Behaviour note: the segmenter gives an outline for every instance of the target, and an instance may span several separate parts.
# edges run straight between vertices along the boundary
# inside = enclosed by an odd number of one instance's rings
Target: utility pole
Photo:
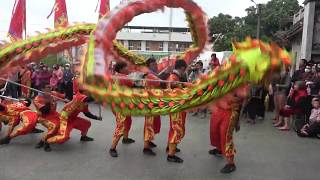
[[[257,12],[258,18],[257,22],[258,20],[257,25],[257,39],[260,39],[260,31],[261,27],[260,29],[261,25],[261,4],[258,4],[257,7]]]
[[[253,0],[250,1],[253,2],[255,4],[257,11],[257,17],[258,15],[257,22],[257,39],[260,39],[260,33],[261,19],[261,4],[258,4]]]

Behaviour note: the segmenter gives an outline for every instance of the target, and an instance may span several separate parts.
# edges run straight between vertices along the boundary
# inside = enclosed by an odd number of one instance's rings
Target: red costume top
[[[150,88],[151,87],[160,87],[160,81],[147,81],[146,83],[146,87]],[[151,73],[148,73],[145,78],[145,79],[150,80],[160,80],[157,76]]]
[[[123,86],[127,86],[130,87],[134,86],[134,85],[133,81],[132,81],[128,79],[118,79],[119,84]],[[119,73],[116,73],[115,75],[120,77],[123,78],[127,78],[127,75]]]
[[[62,110],[61,115],[64,118],[71,120],[79,115],[79,113],[84,112],[84,113],[89,112],[88,105],[87,103],[84,103],[84,101],[87,97],[87,96],[78,92],[77,92],[76,96],[75,94],[72,101],[66,104]]]
[[[18,102],[14,103],[6,104],[4,105],[5,109],[1,114],[1,115],[5,115],[10,116],[19,117],[21,112],[28,110],[30,110],[30,108],[26,106],[26,104],[22,102]]]
[[[36,96],[33,102],[39,114],[40,113],[41,115],[40,109],[44,107],[46,104],[50,104],[50,113],[56,113],[56,109],[57,105],[55,98],[51,96],[55,96],[60,98],[64,98],[64,95],[61,94],[57,92],[53,91],[49,94],[51,95],[40,95]]]
[[[179,82],[180,82],[180,80],[179,76],[175,73],[171,73],[167,80],[167,81],[171,81],[170,82],[168,85],[169,88],[179,88],[177,87],[181,88],[182,86],[182,84],[180,84],[172,82],[172,81]]]

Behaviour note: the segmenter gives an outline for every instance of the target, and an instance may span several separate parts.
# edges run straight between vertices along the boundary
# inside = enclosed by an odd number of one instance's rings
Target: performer
[[[118,154],[116,148],[119,141],[122,136],[123,136],[122,144],[130,144],[135,142],[136,141],[130,138],[129,137],[129,132],[131,127],[132,121],[131,116],[125,116],[119,113],[117,113],[113,111],[114,116],[115,114],[116,120],[116,127],[113,135],[111,149],[110,147],[109,154],[113,157],[118,157]],[[120,62],[116,64],[114,68],[116,76],[125,77],[129,74],[128,68],[126,63],[122,62]],[[132,81],[123,79],[119,79],[119,84],[125,86],[132,86],[134,85]]]
[[[4,122],[8,124],[8,129],[6,135],[3,139],[0,140],[0,144],[9,144],[11,139],[16,136],[10,136],[17,133],[12,133],[14,129],[20,122],[21,117],[28,118],[29,114],[27,112],[31,111],[29,107],[31,103],[31,101],[26,99],[27,100],[22,100],[21,102],[9,103],[3,103],[3,101],[0,105],[0,114],[1,118],[0,119]],[[34,127],[28,132],[30,132],[35,128],[36,124],[36,121],[32,126]],[[24,126],[28,126],[29,125],[25,124]],[[24,121],[23,123],[28,123],[25,121]]]
[[[43,136],[41,140],[36,146],[35,148],[38,149],[44,147],[45,152],[49,152],[52,150],[47,140],[58,132],[60,123],[59,117],[60,115],[56,110],[56,105],[57,107],[56,99],[51,95],[63,97],[64,96],[56,92],[52,92],[51,89],[50,85],[41,85],[42,89],[41,90],[45,93],[39,93],[35,98],[33,102],[38,113],[38,122],[42,125],[47,129],[47,131]]]
[[[242,92],[242,95],[246,93],[248,89],[247,87],[242,87],[237,90],[238,93],[233,93],[229,96],[230,98],[225,97],[220,103],[218,102],[212,109],[212,113],[210,123],[210,135],[211,145],[215,147],[215,148],[209,151],[209,154],[221,157],[222,154],[227,160],[227,164],[221,169],[221,173],[230,173],[236,170],[236,167],[234,161],[235,150],[233,140],[233,130],[240,131],[239,120],[239,115],[241,110],[241,106],[245,95],[241,96],[239,92]]]
[[[170,114],[170,127],[168,139],[168,148],[167,146],[168,154],[167,159],[169,162],[182,163],[183,163],[183,159],[182,159],[174,154],[176,154],[176,152],[180,152],[180,149],[177,148],[177,146],[181,141],[183,138],[185,134],[185,128],[186,112],[181,112],[177,113],[174,113]],[[187,68],[187,63],[183,60],[177,60],[175,64],[175,68],[168,78],[169,84],[168,83],[169,88],[182,88],[183,86],[182,84],[174,83],[177,82],[187,82],[186,72]]]
[[[93,99],[88,97],[84,95],[82,90],[80,90],[77,93],[70,102],[66,104],[62,110],[60,117],[60,127],[58,132],[55,136],[51,137],[46,141],[51,144],[56,143],[61,144],[65,142],[69,139],[70,139],[70,134],[73,129],[77,129],[81,131],[81,136],[80,141],[93,141],[94,139],[87,136],[88,131],[91,126],[91,122],[90,121],[83,118],[78,117],[79,113],[82,112],[86,117],[97,120],[102,120],[102,118],[94,115],[89,111],[88,107],[88,103],[93,101]]]
[[[32,69],[32,64],[28,64],[26,69],[23,72],[22,70],[21,77],[21,84],[27,86],[27,87],[31,87],[31,83]],[[22,95],[25,98],[30,98],[31,94],[30,89],[25,87],[21,87]]]
[[[157,154],[150,148],[154,148],[158,146],[151,141],[154,140],[154,136],[160,132],[161,122],[160,116],[145,116],[144,133],[144,146],[143,153],[147,155],[155,156]],[[161,80],[158,77],[158,72],[156,59],[152,58],[149,58],[146,63],[149,69],[149,73],[145,74],[145,79],[150,80]],[[160,86],[160,81],[159,82],[151,81],[146,81],[146,88],[159,88]]]

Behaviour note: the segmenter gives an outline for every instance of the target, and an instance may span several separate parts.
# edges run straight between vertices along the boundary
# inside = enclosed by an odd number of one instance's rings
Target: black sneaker
[[[122,141],[123,144],[131,144],[135,142],[136,141],[130,138],[123,138]]]
[[[152,156],[156,156],[156,154],[152,149],[148,148],[144,148],[143,151],[144,154],[147,155]]]
[[[151,141],[149,143],[150,148],[154,148],[158,146],[157,145]]]
[[[47,152],[51,152],[52,150],[49,143],[45,142],[44,145],[44,151]]]
[[[35,147],[37,149],[39,149],[43,147],[45,143],[45,142],[41,140]]]
[[[211,149],[213,150],[209,150],[209,154],[212,155],[219,157],[222,157],[222,152],[220,150],[216,149]]]
[[[113,157],[118,157],[118,154],[116,149],[110,149],[109,152],[110,156]]]
[[[168,155],[167,157],[167,161],[177,163],[183,163],[183,159],[180,158],[180,157],[173,155],[175,156],[172,156]]]
[[[224,174],[228,174],[235,171],[236,169],[236,168],[235,164],[228,164],[226,165],[222,168],[220,172]]]
[[[90,141],[94,141],[94,139],[90,137],[86,136],[81,136],[80,141],[86,142]]]
[[[5,137],[4,138],[0,140],[0,145],[7,144],[9,144],[11,139],[9,139],[11,138],[7,136]]]
[[[178,153],[182,151],[178,148],[176,148],[176,153]],[[166,152],[170,151],[169,150],[168,146],[167,148],[166,146]]]
[[[36,128],[32,130],[31,133],[34,134],[41,133],[45,131],[38,129]]]

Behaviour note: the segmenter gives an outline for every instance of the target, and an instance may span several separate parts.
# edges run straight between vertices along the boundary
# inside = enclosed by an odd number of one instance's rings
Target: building
[[[171,27],[173,28],[165,27],[159,27],[137,26],[126,26],[120,31],[119,31],[116,37],[117,41],[124,45],[128,49],[146,58],[153,57],[159,60],[159,59],[167,56],[181,54],[193,44],[191,33],[189,28],[177,27]],[[72,63],[75,69],[79,69],[80,65],[80,59],[84,54],[87,45],[83,45],[73,49],[72,51],[73,59]],[[61,54],[60,61],[63,63],[71,61],[68,54]]]
[[[167,27],[159,27],[137,26],[127,26],[121,30],[117,35],[116,39],[125,46],[129,50],[146,57],[152,56],[158,58],[174,54],[179,54],[183,52],[187,49],[192,45],[192,39],[191,34],[189,28],[183,28],[175,27],[171,28]]]
[[[308,61],[320,62],[320,1],[316,0],[305,0],[304,4],[304,8],[295,14],[293,18],[293,23],[290,29],[286,31],[285,35],[286,39],[291,43],[291,49],[295,56],[296,60],[296,68],[299,63],[298,63],[300,59],[305,59]]]

